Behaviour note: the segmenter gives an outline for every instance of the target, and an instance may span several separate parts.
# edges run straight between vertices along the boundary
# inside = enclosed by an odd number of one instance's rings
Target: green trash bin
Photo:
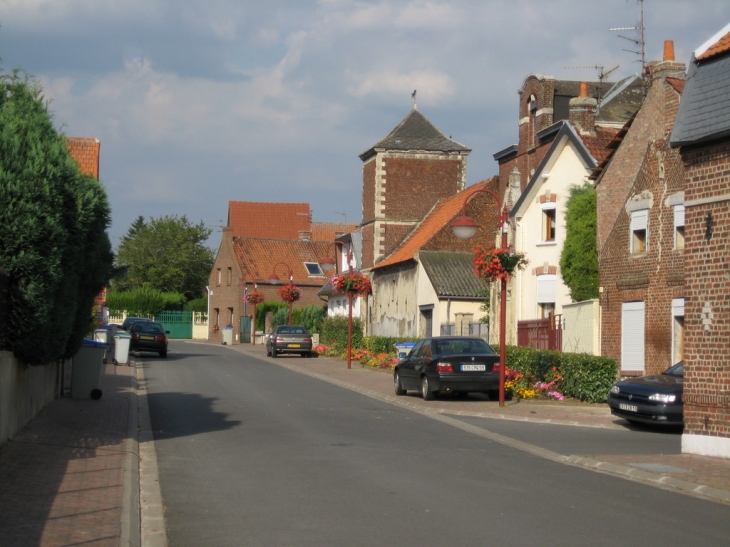
[[[103,368],[104,355],[108,348],[108,344],[98,341],[85,339],[76,355],[72,359],[72,370],[71,393],[72,398],[79,399],[92,399],[96,400],[100,399],[102,395],[101,384],[101,376]]]

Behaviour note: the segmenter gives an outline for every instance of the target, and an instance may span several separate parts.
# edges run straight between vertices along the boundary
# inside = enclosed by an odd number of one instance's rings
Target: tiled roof
[[[712,56],[701,62],[694,60],[690,64],[681,100],[670,140],[673,147],[693,144],[730,136],[730,48],[722,52],[716,51]],[[712,47],[706,51],[712,51]]]
[[[472,298],[483,298],[485,283],[475,275],[473,265],[474,254],[468,253],[437,251],[421,251],[418,255],[419,260],[423,266],[436,292],[439,297]]]
[[[724,28],[720,33],[720,37],[715,41],[709,45],[705,45],[706,50],[696,57],[696,61],[704,61],[716,55],[719,55],[730,51],[730,31],[725,32],[730,26]]]
[[[389,256],[373,267],[374,270],[413,259],[415,255],[425,244],[454,218],[459,215],[464,204],[465,192],[471,192],[488,187],[492,180],[488,179],[475,184],[447,199],[440,200],[404,240],[402,244]]]
[[[243,279],[250,282],[267,282],[272,273],[276,273],[282,283],[287,283],[290,269],[293,275],[293,282],[298,285],[323,286],[328,279],[323,275],[319,276],[311,275],[305,266],[304,262],[312,262],[318,264],[327,251],[328,243],[308,241],[242,238],[233,238],[233,246],[242,274]]]
[[[324,241],[332,243],[337,237],[350,233],[358,228],[358,224],[350,223],[335,223],[311,222],[312,241]]]
[[[229,201],[228,225],[232,227],[234,237],[284,239],[299,240],[301,231],[311,231],[311,220],[309,204],[305,203],[281,203]]]
[[[665,80],[674,90],[680,94],[682,94],[684,87],[686,83],[686,80],[682,78],[667,77]]]
[[[92,176],[98,179],[99,175],[100,141],[95,138],[71,137],[66,137],[67,147],[72,157],[79,166],[82,173]]]
[[[469,148],[447,137],[439,130],[422,114],[414,108],[388,136],[360,155],[360,158],[364,160],[373,154],[375,150],[380,148],[390,150],[452,152],[471,152]]]
[[[607,154],[598,164],[588,178],[591,180],[598,180],[607,167],[616,151],[619,147],[636,117],[638,110],[624,125],[615,135],[611,141],[607,145]]]
[[[611,151],[608,147],[615,136],[619,133],[620,129],[596,128],[596,136],[580,134],[577,134],[586,147],[591,156],[599,163],[608,157]]]

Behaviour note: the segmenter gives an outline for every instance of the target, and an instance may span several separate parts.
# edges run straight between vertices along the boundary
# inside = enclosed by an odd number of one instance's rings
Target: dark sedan
[[[130,351],[135,352],[145,351],[146,352],[156,352],[163,358],[167,357],[168,345],[168,340],[167,335],[170,331],[165,331],[162,324],[152,321],[146,320],[133,322],[129,328],[130,336]]]
[[[613,415],[623,418],[632,423],[647,423],[661,425],[681,426],[683,422],[683,406],[682,402],[683,386],[683,374],[684,362],[682,361],[671,367],[661,374],[644,376],[619,381],[612,386],[607,401]]]
[[[312,352],[312,340],[311,336],[303,326],[293,325],[281,325],[276,327],[272,333],[266,337],[266,352],[267,356],[275,357],[279,354],[299,354],[303,357],[310,357]]]
[[[394,370],[394,386],[396,395],[404,395],[409,390],[416,390],[420,392],[424,400],[432,400],[439,394],[480,392],[489,394],[490,399],[496,399],[499,391],[499,368],[494,366],[499,364],[499,356],[483,339],[474,337],[435,337],[421,340],[417,343],[405,358],[400,360]]]

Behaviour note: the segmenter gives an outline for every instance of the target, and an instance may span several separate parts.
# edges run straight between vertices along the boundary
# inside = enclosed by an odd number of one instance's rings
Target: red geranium
[[[297,287],[291,283],[283,286],[279,289],[278,293],[283,300],[288,303],[292,303],[299,300],[301,296],[301,290]]]
[[[364,275],[358,272],[346,273],[336,275],[331,278],[332,285],[336,293],[349,294],[360,296],[366,295],[372,293],[372,288],[370,280]]]
[[[264,301],[265,297],[261,291],[256,290],[252,292],[246,293],[244,300],[248,303],[256,305]]]
[[[476,275],[488,282],[504,279],[509,280],[516,270],[523,270],[529,262],[523,253],[517,253],[507,248],[496,248],[492,245],[478,245],[474,250],[474,270]]]

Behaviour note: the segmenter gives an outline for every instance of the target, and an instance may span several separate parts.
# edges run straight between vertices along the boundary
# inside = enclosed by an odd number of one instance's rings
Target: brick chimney
[[[311,241],[312,239],[312,232],[310,231],[300,230],[299,233],[299,237],[300,241]]]
[[[663,61],[654,63],[651,70],[650,77],[652,82],[659,79],[669,77],[677,77],[681,78],[685,77],[686,65],[683,63],[675,61],[674,52],[674,44],[672,40],[668,40],[664,42],[664,50]]]
[[[597,99],[588,96],[587,86],[587,82],[581,82],[580,87],[580,96],[570,100],[569,105],[569,121],[576,129],[580,134],[595,135],[595,114],[597,107]]]

